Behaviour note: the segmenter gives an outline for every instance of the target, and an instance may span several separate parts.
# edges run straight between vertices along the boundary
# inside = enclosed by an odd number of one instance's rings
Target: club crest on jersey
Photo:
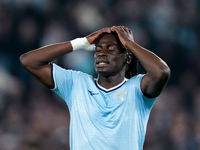
[[[122,93],[113,95],[116,96],[118,96],[118,99],[123,102],[124,100],[125,102],[126,96],[124,95],[127,90],[128,89],[124,90]]]

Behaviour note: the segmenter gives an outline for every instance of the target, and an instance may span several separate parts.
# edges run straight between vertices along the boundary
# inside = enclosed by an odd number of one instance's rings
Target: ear
[[[132,59],[132,53],[128,51],[127,50],[125,57],[126,63],[129,64],[131,63]]]

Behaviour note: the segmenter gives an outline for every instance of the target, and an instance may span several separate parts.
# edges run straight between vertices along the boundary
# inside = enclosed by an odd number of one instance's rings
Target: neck
[[[101,86],[106,89],[109,89],[119,84],[124,81],[124,77],[125,79],[124,75],[122,76],[114,76],[106,77],[99,75],[97,81],[97,83]]]

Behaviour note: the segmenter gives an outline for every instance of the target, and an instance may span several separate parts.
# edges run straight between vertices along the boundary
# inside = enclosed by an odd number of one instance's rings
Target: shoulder
[[[139,101],[137,102],[140,102],[140,106],[144,106],[144,104],[146,108],[147,107],[148,109],[152,107],[156,99],[157,98],[149,98],[144,95],[141,89],[141,82],[145,74],[138,74],[127,81],[129,89],[133,92],[130,93],[135,95]],[[140,98],[142,101],[139,100]]]
[[[52,68],[52,73],[55,74],[56,73],[57,74],[61,74],[62,76],[67,74],[75,76],[83,76],[88,77],[89,76],[90,78],[90,75],[87,74],[80,71],[69,69],[64,68],[54,63],[51,64]]]
[[[129,79],[127,79],[126,83],[126,87],[127,85],[129,89],[134,91],[138,91],[140,93],[141,92],[141,88],[140,87],[142,79],[144,76],[144,74],[139,74],[137,75],[136,75]]]
[[[136,83],[140,84],[142,79],[143,78],[145,74],[139,74],[137,75],[136,75],[131,78],[127,80],[128,82],[138,84]]]
[[[57,65],[53,63],[51,64],[52,68],[51,71],[52,77],[53,83],[54,81],[54,85],[53,87],[58,84],[62,84],[67,83],[68,85],[72,84],[77,81],[81,82],[82,81],[86,82],[86,81],[90,79],[91,80],[93,80],[93,77],[92,76],[87,74],[80,71],[73,70],[69,69],[66,69]]]

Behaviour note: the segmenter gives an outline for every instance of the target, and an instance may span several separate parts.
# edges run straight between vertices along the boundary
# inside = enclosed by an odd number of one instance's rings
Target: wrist
[[[133,49],[131,48],[135,47],[136,43],[134,41],[130,40],[128,40],[125,44],[125,48],[128,49]]]
[[[81,37],[83,38],[77,38],[73,40],[70,41],[73,49],[73,51],[82,49],[89,50],[93,50],[94,48],[93,49],[94,46],[90,44],[86,37]]]

